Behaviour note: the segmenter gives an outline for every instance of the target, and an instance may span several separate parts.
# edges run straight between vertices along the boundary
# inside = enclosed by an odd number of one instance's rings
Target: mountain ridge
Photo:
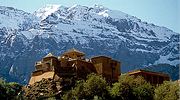
[[[12,22],[12,24],[8,24],[0,19],[0,41],[1,39],[0,48],[1,52],[0,75],[4,76],[8,76],[8,78],[17,77],[14,79],[20,81],[25,80],[21,83],[27,83],[30,73],[30,72],[34,70],[34,62],[40,59],[48,53],[52,52],[56,55],[60,55],[66,50],[74,47],[86,53],[88,58],[95,55],[105,55],[110,56],[122,62],[122,71],[126,72],[130,70],[141,68],[151,65],[162,64],[162,63],[169,64],[175,66],[179,63],[179,46],[178,48],[179,40],[179,33],[174,32],[167,28],[157,26],[153,24],[148,24],[147,22],[143,22],[139,19],[119,11],[111,10],[102,6],[95,5],[94,7],[89,7],[85,6],[77,5],[70,7],[58,6],[56,5],[53,12],[48,11],[45,7],[39,10],[32,14],[25,12],[21,13],[15,10],[12,12],[8,10],[3,11],[6,13],[0,13],[0,17]],[[52,6],[47,6],[51,9],[54,9]],[[12,15],[14,17],[10,17],[6,14]]]

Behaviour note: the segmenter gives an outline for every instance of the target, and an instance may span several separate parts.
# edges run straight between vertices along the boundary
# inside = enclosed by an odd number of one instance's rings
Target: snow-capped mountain
[[[0,41],[1,39],[0,48],[1,51],[0,56],[1,63],[0,64],[0,75],[9,79],[13,79],[16,81],[24,82],[26,83],[31,72],[34,68],[35,61],[39,60],[49,52],[51,52],[57,56],[68,49],[73,48],[73,47],[85,52],[87,57],[90,57],[96,55],[106,55],[114,58],[122,62],[122,66],[121,68],[123,72],[139,68],[143,68],[152,65],[163,64],[167,64],[178,67],[180,54],[179,51],[179,33],[176,33],[171,30],[167,28],[158,26],[144,22],[139,19],[135,17],[119,11],[109,9],[100,5],[95,5],[91,7],[83,6],[79,5],[75,5],[71,7],[67,7],[59,5],[47,5],[31,14],[26,12],[9,7],[0,7]],[[178,77],[174,78],[177,79]]]

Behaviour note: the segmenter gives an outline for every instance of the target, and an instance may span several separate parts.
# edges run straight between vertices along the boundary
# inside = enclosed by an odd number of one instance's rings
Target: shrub
[[[178,100],[180,95],[178,94],[180,93],[179,89],[180,89],[179,85],[177,81],[174,82],[170,81],[165,81],[164,83],[158,86],[155,90],[155,94],[154,99],[157,100]]]
[[[91,74],[87,76],[87,80],[85,81],[82,80],[77,82],[76,86],[70,91],[65,94],[63,98],[64,100],[73,99],[79,100],[80,99],[85,99],[90,100],[100,98],[104,99],[108,97],[108,86],[104,78],[101,76],[95,74]]]
[[[111,90],[110,89],[110,93],[113,99],[128,100],[152,100],[153,98],[154,89],[152,85],[151,84],[146,82],[143,78],[139,76],[137,77],[125,75],[121,75],[118,82],[113,84],[113,86]]]
[[[21,90],[21,88],[22,86],[17,83],[13,82],[9,83],[6,83],[5,80],[4,81],[1,77],[0,80],[0,98],[3,99],[16,99],[18,94]]]

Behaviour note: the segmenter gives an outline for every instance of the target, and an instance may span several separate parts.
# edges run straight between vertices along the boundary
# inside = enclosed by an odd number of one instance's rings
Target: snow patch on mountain
[[[34,14],[38,17],[42,19],[40,20],[43,20],[53,13],[59,9],[60,5],[49,5],[51,4],[47,5],[45,7],[38,9]]]
[[[170,54],[164,56],[160,55],[160,57],[157,61],[156,60],[154,64],[161,64],[162,63],[163,64],[164,63],[172,65],[175,65],[173,66],[180,64],[180,60],[178,59],[170,61],[172,60],[169,60],[169,58],[173,58],[174,57]]]
[[[78,5],[75,5],[71,7],[66,7],[58,5],[48,5],[42,8],[41,8],[32,14],[19,10],[12,8],[4,7],[0,7],[1,12],[0,13],[0,57],[0,73],[4,71],[10,72],[12,75],[12,70],[17,68],[19,73],[17,76],[22,74],[21,80],[28,80],[29,74],[30,76],[30,71],[34,70],[34,62],[39,60],[48,53],[52,52],[58,55],[67,50],[74,47],[86,53],[90,57],[96,55],[105,55],[110,56],[122,62],[121,72],[132,70],[153,64],[166,63],[175,66],[180,63],[178,61],[178,56],[180,55],[178,51],[179,47],[179,33],[176,33],[169,29],[144,22],[137,18],[133,16],[127,14],[120,11],[114,10],[109,9],[101,5],[95,5],[90,7]]]
[[[103,11],[98,13],[98,15],[102,15],[104,17],[108,17],[109,16],[107,12],[109,10],[105,10]]]
[[[21,32],[26,38],[30,40],[34,38],[35,36],[39,34],[39,31],[35,29],[31,29],[27,31],[21,31]]]

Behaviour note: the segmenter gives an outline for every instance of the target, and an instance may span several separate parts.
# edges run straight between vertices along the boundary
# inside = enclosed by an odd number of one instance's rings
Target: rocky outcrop
[[[30,85],[32,86],[27,86],[27,88],[25,88],[25,97],[29,100],[41,99],[45,98],[54,97],[58,92],[55,81],[54,81],[50,79],[44,79],[40,81],[35,83],[36,84]]]

